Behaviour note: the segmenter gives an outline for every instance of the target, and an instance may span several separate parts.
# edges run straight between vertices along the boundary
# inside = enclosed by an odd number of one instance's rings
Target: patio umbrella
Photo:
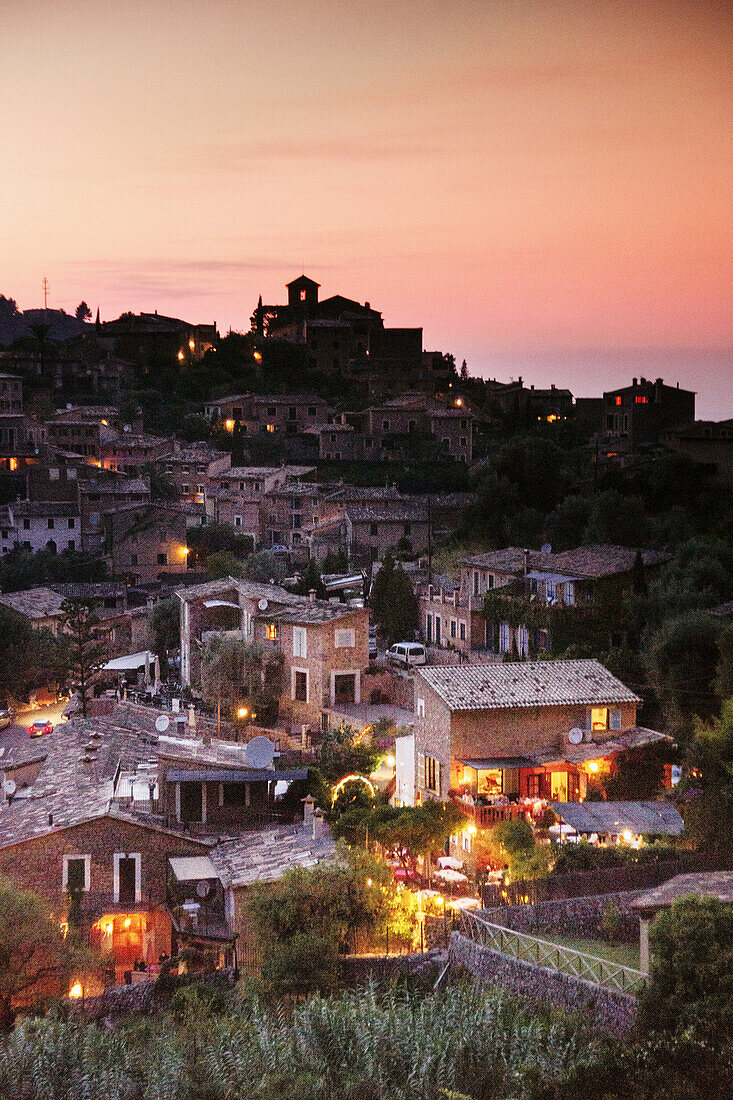
[[[435,877],[440,878],[448,882],[468,882],[468,877],[460,872],[448,868],[435,871]]]
[[[450,856],[442,856],[437,860],[439,868],[448,868],[454,870],[461,870],[463,866],[462,861]]]

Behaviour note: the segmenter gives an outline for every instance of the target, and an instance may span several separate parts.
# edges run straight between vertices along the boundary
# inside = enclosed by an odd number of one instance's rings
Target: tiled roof
[[[541,570],[585,578],[595,578],[621,573],[630,572],[633,568],[637,553],[635,548],[610,545],[590,545],[558,553],[544,554],[535,550],[526,551],[522,548],[511,547],[476,555],[461,560],[461,564],[478,568],[510,573],[522,573],[526,562],[530,570]],[[645,565],[654,565],[668,560],[669,555],[659,551],[642,550],[642,559]]]
[[[388,501],[402,500],[402,496],[395,486],[383,487],[364,487],[345,484],[332,487],[330,492],[328,485],[324,486],[329,501],[345,500],[359,502]]]
[[[386,502],[382,504],[351,506],[346,509],[346,514],[353,523],[374,522],[378,521],[399,523],[410,522],[427,522],[427,508],[406,504]]]
[[[336,850],[334,841],[329,830],[315,836],[301,823],[272,830],[259,831],[219,844],[209,853],[224,886],[243,887],[252,885],[258,882],[273,882],[281,878],[287,871],[296,867],[308,867],[334,858]]]
[[[640,702],[639,698],[596,660],[513,662],[504,664],[476,666],[425,666],[414,670],[443,700],[451,711],[582,705],[599,705]]]
[[[733,871],[715,871],[691,873],[676,876],[661,885],[634,897],[631,902],[631,907],[644,913],[671,905],[673,901],[680,897],[693,894],[715,897],[724,902],[733,903]]]
[[[127,586],[121,582],[84,582],[82,583],[69,583],[53,584],[48,587],[66,598],[79,599],[93,599],[117,597],[126,594]]]
[[[106,479],[90,478],[79,482],[80,493],[120,494],[135,493],[148,493],[150,489],[149,478],[144,477],[138,478],[114,478]]]
[[[40,619],[59,615],[65,597],[59,593],[49,588],[38,587],[32,589],[0,595],[0,604],[30,619]]]
[[[569,571],[590,578],[628,572],[633,569],[638,551],[634,548],[610,545],[590,545],[550,555],[553,569],[560,571]],[[641,554],[644,565],[659,564],[669,559],[669,554],[652,550],[642,550]]]
[[[308,600],[302,606],[281,610],[268,617],[273,621],[294,623],[315,624],[331,622],[359,612],[362,608],[350,607],[346,604],[317,601],[312,602]]]
[[[523,548],[510,547],[481,554],[473,555],[461,560],[459,564],[480,568],[510,573],[522,571],[526,560],[529,568],[550,568],[552,562],[551,555],[546,555],[534,550],[527,552]]]
[[[684,829],[684,822],[678,811],[670,802],[655,801],[587,802],[577,802],[563,803],[551,802],[552,809],[565,822],[573,827],[577,832],[620,835],[627,829],[637,835],[678,835]]]
[[[65,501],[19,501],[10,506],[14,516],[26,518],[35,517],[76,517],[80,514],[77,502]]]
[[[295,605],[307,601],[307,597],[302,597],[289,592],[280,586],[227,577],[197,585],[190,586],[180,590],[180,595],[188,599],[205,598],[235,589],[246,597],[256,599],[264,598],[276,602]]]

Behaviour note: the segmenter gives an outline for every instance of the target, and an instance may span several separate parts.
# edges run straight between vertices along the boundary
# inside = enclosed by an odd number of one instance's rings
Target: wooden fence
[[[605,959],[491,923],[473,912],[463,911],[460,916],[460,932],[481,946],[492,949],[504,955],[584,980],[603,989],[624,993],[633,993],[639,990],[646,976],[643,972]]]

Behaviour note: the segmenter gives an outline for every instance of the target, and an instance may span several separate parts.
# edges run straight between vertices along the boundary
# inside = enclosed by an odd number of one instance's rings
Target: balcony
[[[527,811],[526,807],[516,803],[497,803],[486,805],[470,805],[459,797],[451,796],[452,804],[466,817],[468,822],[478,829],[488,829],[501,822],[517,818],[525,818]]]

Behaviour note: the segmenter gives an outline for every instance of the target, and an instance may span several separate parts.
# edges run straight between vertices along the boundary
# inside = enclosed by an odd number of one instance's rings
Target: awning
[[[274,781],[290,782],[296,780],[305,780],[308,776],[308,769],[293,769],[285,771],[277,771],[265,769],[233,770],[212,768],[208,769],[180,770],[168,770],[165,775],[165,782],[221,782],[240,783]]]
[[[103,666],[104,670],[119,671],[134,670],[146,665],[146,659],[152,669],[156,659],[156,655],[148,650],[116,658],[111,660]]]
[[[178,882],[185,882],[206,879],[218,879],[218,874],[214,865],[208,856],[199,856],[195,857],[169,857],[169,863],[174,875]]]
[[[492,758],[468,759],[459,759],[459,762],[465,766],[478,770],[501,769],[514,769],[524,767],[533,767],[533,761],[524,757],[507,757],[503,758],[496,757]]]
[[[526,574],[528,579],[534,579],[558,584],[578,581],[584,579],[580,577],[541,571],[531,571]]]
[[[582,802],[551,802],[552,809],[562,820],[573,827],[578,833],[589,834],[619,835],[628,830],[635,835],[678,835],[684,829],[684,822],[678,811],[671,803],[658,801],[628,802]]]

